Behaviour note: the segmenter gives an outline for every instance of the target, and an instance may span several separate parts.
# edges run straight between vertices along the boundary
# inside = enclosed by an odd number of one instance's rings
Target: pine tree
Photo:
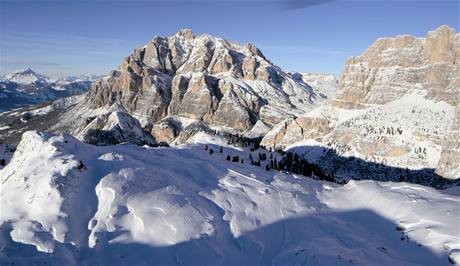
[[[206,143],[205,147],[205,151],[209,150],[208,149],[208,145]]]
[[[79,159],[78,164],[76,168],[80,171],[84,170],[85,168],[86,170],[86,167],[82,161],[80,160]]]
[[[209,153],[212,154],[214,153],[213,149],[209,149]]]
[[[220,153],[223,153],[223,148],[224,147],[220,146],[220,151],[219,149]]]
[[[230,155],[227,155],[226,160],[228,161],[232,160],[231,159]]]

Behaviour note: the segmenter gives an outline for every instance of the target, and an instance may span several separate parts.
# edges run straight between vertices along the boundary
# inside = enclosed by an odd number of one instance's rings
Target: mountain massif
[[[339,83],[333,76],[285,72],[266,58],[258,48],[251,44],[241,45],[205,34],[197,36],[190,30],[182,30],[168,37],[158,36],[145,45],[136,49],[122,61],[118,69],[94,83],[84,99],[69,107],[61,108],[47,124],[48,128],[71,134],[89,143],[103,145],[127,142],[146,144],[183,142],[201,130],[227,132],[253,138],[262,138],[262,146],[285,149],[311,147],[316,151],[309,159],[319,161],[333,174],[347,179],[351,176],[363,176],[356,168],[340,169],[336,165],[355,159],[405,170],[420,170],[428,175],[456,179],[460,174],[459,160],[450,160],[459,156],[458,129],[455,107],[459,104],[459,69],[458,65],[459,47],[459,35],[451,28],[443,25],[422,39],[406,35],[390,38],[380,38],[361,55],[349,58]],[[381,175],[382,180],[395,178]],[[17,131],[22,132],[24,127],[18,127]],[[40,82],[39,76],[33,82]]]
[[[105,124],[103,116],[110,116],[106,113],[97,115],[97,123],[86,124],[86,120],[95,118],[92,110],[114,110],[121,106],[128,113],[139,121],[141,126],[155,137],[158,142],[171,142],[177,137],[180,131],[193,121],[202,121],[211,126],[261,137],[273,125],[289,117],[296,117],[330,100],[326,94],[307,84],[302,78],[301,74],[286,73],[266,59],[260,50],[251,44],[243,46],[215,37],[207,35],[196,36],[189,30],[183,30],[168,37],[156,37],[146,45],[137,49],[128,57],[124,59],[118,70],[112,72],[105,78],[96,82],[83,103],[75,109],[81,110],[77,117],[85,117],[85,121],[80,120],[77,127],[72,129],[74,134],[84,135],[89,129],[100,130]],[[67,121],[74,125],[76,111],[72,113]],[[69,128],[65,123],[61,123],[60,127]]]
[[[459,148],[458,122],[458,105],[460,101],[460,68],[458,63],[460,54],[460,37],[453,29],[443,26],[429,33],[424,39],[406,35],[389,38],[380,38],[361,55],[348,60],[333,102],[303,115],[296,119],[285,121],[273,128],[262,141],[265,145],[283,148],[302,145],[320,145],[335,151],[341,156],[361,158],[368,161],[401,168],[418,169],[436,169],[437,173],[448,178],[460,178],[460,160],[455,160],[459,155]],[[320,159],[332,159],[324,156]]]

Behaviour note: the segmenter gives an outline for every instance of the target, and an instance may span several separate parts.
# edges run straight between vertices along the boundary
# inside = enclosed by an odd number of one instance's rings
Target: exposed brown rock
[[[272,125],[312,107],[315,102],[303,102],[302,99],[309,99],[314,92],[304,83],[297,81],[267,60],[258,48],[251,44],[243,46],[218,38],[207,35],[196,36],[189,30],[182,30],[168,37],[155,37],[152,41],[137,49],[121,63],[119,69],[94,85],[86,100],[92,108],[106,107],[116,103],[120,104],[131,114],[153,125],[169,115],[177,115],[239,130],[249,130],[259,119],[266,124]],[[254,81],[258,83],[245,83]]]
[[[460,70],[459,66],[460,44],[460,37],[455,31],[447,26],[443,26],[427,34],[426,38],[416,38],[412,36],[399,36],[395,38],[380,38],[360,56],[351,58],[347,62],[338,90],[335,105],[347,108],[361,108],[366,104],[383,104],[398,99],[411,90],[416,89],[426,90],[428,99],[443,100],[454,106],[460,99]]]
[[[443,145],[441,156],[437,169],[437,173],[442,176],[447,178],[451,178],[455,179],[460,178],[460,102],[456,107],[455,114],[455,118],[451,129],[445,139]]]

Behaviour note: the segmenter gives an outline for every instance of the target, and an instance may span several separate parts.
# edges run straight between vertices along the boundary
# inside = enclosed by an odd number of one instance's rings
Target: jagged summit
[[[21,84],[29,84],[37,82],[46,82],[50,79],[48,77],[38,74],[33,70],[29,67],[27,68],[15,71],[9,74],[5,75],[5,79],[14,82]]]
[[[265,58],[261,51],[253,44],[240,45],[221,38],[205,34],[196,36],[191,30],[185,29],[167,37],[157,35],[147,44],[134,50],[132,54],[125,58],[119,68],[101,81],[96,82],[86,100],[91,108],[107,107],[118,101],[132,114],[140,119],[142,124],[154,124],[167,117],[175,115],[183,118],[203,121],[209,124],[244,131],[250,130],[258,120],[271,126],[289,117],[295,117],[315,107],[317,103],[326,102],[327,98],[319,96],[321,94],[304,82],[294,79],[291,74],[284,71]]]
[[[195,38],[195,35],[191,29],[185,28],[180,30],[176,33],[171,36],[180,36],[188,39],[192,39]]]
[[[36,72],[29,67],[25,67],[27,68],[17,70],[11,73],[14,74],[20,73],[27,74],[36,74]]]
[[[429,31],[427,35],[438,34],[454,34],[455,36],[456,32],[455,29],[445,24],[444,24],[432,31]]]

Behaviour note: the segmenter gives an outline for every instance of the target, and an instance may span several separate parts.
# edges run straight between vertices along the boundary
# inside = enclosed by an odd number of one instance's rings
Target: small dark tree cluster
[[[115,145],[120,143],[120,141],[114,136],[113,132],[101,130],[94,129],[90,129],[84,137],[84,142],[88,143],[88,144],[105,146],[110,145]]]
[[[270,164],[274,166],[279,171],[287,171],[296,174],[301,174],[305,176],[310,176],[314,175],[318,179],[332,182],[336,182],[335,178],[325,172],[322,168],[315,164],[309,162],[304,158],[303,158],[296,153],[288,152],[287,151],[280,161],[276,163],[276,159],[271,161]]]
[[[261,146],[260,147],[261,138],[248,138],[238,134],[231,134],[226,132],[224,133],[219,133],[219,135],[222,135],[226,140],[227,138],[227,144],[239,146],[244,148],[248,148],[252,151],[259,149]]]
[[[259,151],[259,161],[263,161],[267,160],[267,155],[264,153],[260,153]]]
[[[261,165],[260,160],[254,160],[254,157],[253,159],[252,154],[249,154],[249,158],[251,165],[261,166],[259,165]]]
[[[77,170],[81,171],[86,169],[86,166],[84,164],[81,160],[79,160],[77,165],[76,168]]]
[[[285,171],[296,174],[301,174],[310,177],[333,182],[340,182],[331,174],[325,172],[322,168],[315,164],[308,161],[297,154],[298,153],[287,152],[281,149],[272,150],[272,148],[267,149],[260,145],[261,138],[248,138],[241,135],[236,135],[225,132],[223,133],[215,131],[215,135],[220,135],[226,138],[229,145],[236,145],[241,147],[250,149],[251,152],[259,151],[254,157],[253,154],[249,154],[249,160],[251,165],[263,167],[268,171],[272,170]],[[227,161],[244,163],[244,160],[238,156],[227,155],[226,158]],[[203,148],[211,154],[215,152],[206,145]],[[282,156],[280,160],[279,157],[273,155],[273,151]],[[223,147],[219,146],[219,153],[223,153]]]

